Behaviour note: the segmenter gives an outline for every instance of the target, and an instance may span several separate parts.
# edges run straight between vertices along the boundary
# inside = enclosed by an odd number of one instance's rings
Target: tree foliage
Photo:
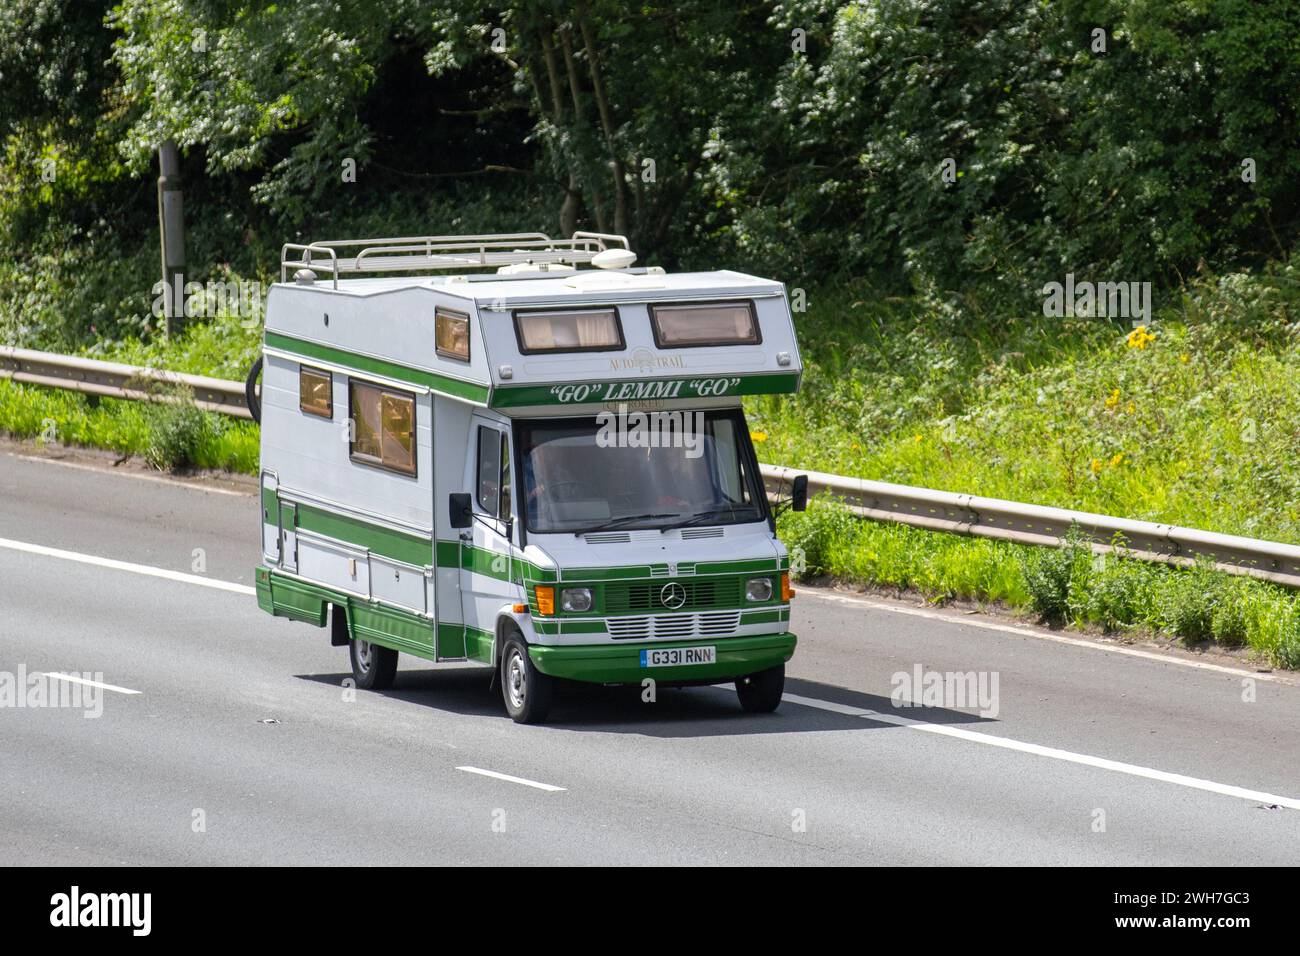
[[[152,157],[163,139],[181,145],[196,216],[254,230],[262,255],[298,233],[345,222],[372,223],[381,231],[449,232],[452,224],[410,220],[460,204],[493,229],[590,229],[628,234],[645,261],[704,266],[733,265],[807,284],[832,276],[867,276],[881,287],[932,292],[955,301],[1028,299],[1065,273],[1174,287],[1200,268],[1224,269],[1288,255],[1300,230],[1299,7],[1290,0],[780,0],[773,2],[561,0],[284,0],[10,0],[0,24],[0,134],[5,138],[0,228],[72,242],[96,229],[134,242],[153,214],[120,214],[149,201]],[[69,174],[53,185],[33,180],[38,158],[63,156]],[[358,169],[355,184],[341,175],[348,160]]]

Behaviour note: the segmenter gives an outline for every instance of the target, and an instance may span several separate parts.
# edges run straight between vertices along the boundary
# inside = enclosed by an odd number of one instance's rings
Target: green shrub
[[[1252,606],[1258,586],[1247,578],[1225,579],[1218,589],[1218,599],[1211,613],[1211,632],[1213,640],[1220,645],[1232,647],[1241,646],[1247,643],[1252,623]]]
[[[833,550],[854,539],[858,532],[859,519],[842,503],[833,499],[821,497],[809,501],[807,510],[803,512],[786,511],[780,518],[780,536],[790,549],[792,568],[799,577],[806,578],[833,572],[832,559]]]
[[[1224,586],[1222,575],[1216,573],[1208,562],[1200,562],[1195,567],[1174,573],[1168,579],[1161,595],[1162,615],[1167,629],[1186,644],[1212,640],[1214,636],[1213,626],[1215,611],[1223,596]]]
[[[150,406],[148,417],[149,430],[145,456],[150,465],[160,470],[174,472],[201,464],[203,451],[213,442],[218,428],[211,417],[195,405],[191,394],[178,393],[174,400]]]
[[[1131,628],[1147,622],[1153,613],[1152,591],[1157,577],[1156,568],[1120,553],[1105,556],[1094,563],[1094,570],[1088,581],[1082,604],[1084,619],[1109,631]]]
[[[1272,654],[1273,660],[1281,667],[1291,669],[1300,669],[1300,616],[1293,607],[1291,612],[1285,620],[1284,630],[1275,650]]]
[[[1066,538],[1066,544],[1061,548],[1043,547],[1026,552],[1023,561],[1023,573],[1031,607],[1044,619],[1053,622],[1064,622],[1075,616],[1077,600],[1084,593],[1091,565],[1091,552],[1078,528],[1072,527]]]

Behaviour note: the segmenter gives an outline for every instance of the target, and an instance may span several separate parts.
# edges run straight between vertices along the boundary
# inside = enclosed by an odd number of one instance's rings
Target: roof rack
[[[307,244],[285,243],[281,255],[281,282],[285,281],[290,267],[330,272],[336,290],[339,278],[369,274],[397,272],[428,273],[527,263],[560,263],[574,265],[589,263],[596,254],[609,248],[631,249],[625,236],[578,231],[568,239],[552,239],[541,232],[452,236],[435,236],[358,240],[317,241]]]

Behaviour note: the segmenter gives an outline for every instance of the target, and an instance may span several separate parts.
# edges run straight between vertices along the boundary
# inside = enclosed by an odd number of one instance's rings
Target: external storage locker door
[[[261,478],[261,506],[262,544],[264,559],[268,565],[279,565],[281,554],[281,540],[279,516],[278,481],[274,473],[263,471]]]

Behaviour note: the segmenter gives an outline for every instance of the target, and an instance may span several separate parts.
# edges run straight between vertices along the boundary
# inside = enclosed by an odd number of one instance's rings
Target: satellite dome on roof
[[[598,253],[591,258],[591,264],[600,269],[623,269],[632,265],[637,260],[637,255],[629,249],[621,249],[611,248]]]

